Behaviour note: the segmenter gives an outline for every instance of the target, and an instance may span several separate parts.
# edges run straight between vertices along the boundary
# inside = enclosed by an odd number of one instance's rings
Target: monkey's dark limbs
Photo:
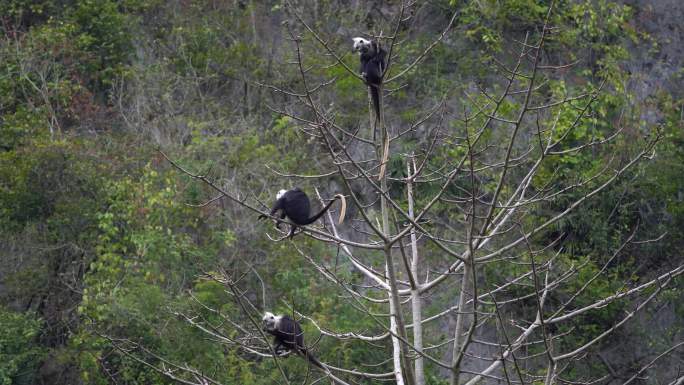
[[[271,218],[275,220],[276,222],[276,228],[280,229],[281,220],[280,222],[272,213],[270,216],[265,214],[260,214],[257,219],[260,220],[268,218]],[[280,219],[283,220],[285,216],[284,212],[280,215]]]
[[[288,236],[291,240],[293,238],[295,234],[295,230],[297,229],[297,226],[291,226],[291,229],[289,234],[288,235]]]
[[[258,218],[258,220],[269,218],[273,218],[276,222],[275,226],[278,230],[282,230],[281,225],[282,223],[288,224],[292,227],[290,231],[286,237],[290,238],[291,239],[294,237],[296,229],[299,227],[286,221],[285,220],[286,215],[285,211],[282,211],[276,218],[274,215],[268,216],[265,214],[261,214]]]
[[[284,221],[286,214],[284,210],[282,210],[280,215],[280,219]],[[278,221],[276,224],[276,229],[277,227],[280,231],[280,226],[282,222]]]
[[[270,216],[276,220],[276,228],[280,229],[280,225],[282,220],[284,220],[286,213],[284,206],[284,200],[282,199],[277,199],[269,214]],[[281,221],[277,220],[279,219],[274,218],[278,210],[281,210],[281,214],[279,216]],[[259,215],[258,220],[268,218],[268,216],[264,214],[260,214],[262,215]]]
[[[275,345],[273,351],[274,349],[275,354],[279,356],[284,355],[290,352],[292,350],[283,345],[283,344],[278,338],[274,338],[274,343]]]

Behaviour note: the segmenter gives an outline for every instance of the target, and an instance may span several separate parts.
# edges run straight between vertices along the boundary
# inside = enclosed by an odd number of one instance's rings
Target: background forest
[[[677,0],[547,0],[317,1],[3,0],[0,9],[0,384],[242,384],[313,383],[324,374],[293,355],[274,359],[257,325],[264,310],[289,314],[301,321],[311,352],[333,367],[378,374],[374,377],[334,371],[348,383],[451,384],[455,383],[684,384],[684,115],[684,27],[684,3]],[[258,214],[269,210],[278,189],[304,188],[315,208],[338,192],[348,195],[348,219],[340,226],[325,218],[289,241]],[[366,86],[357,75],[358,57],[351,52],[352,36],[378,37],[393,53],[383,109],[390,146],[384,149],[380,130],[373,140]],[[423,328],[417,341],[415,299],[422,305]],[[406,319],[394,318],[395,296]],[[378,171],[382,155],[389,155],[384,176]],[[391,245],[383,235],[404,235]]]

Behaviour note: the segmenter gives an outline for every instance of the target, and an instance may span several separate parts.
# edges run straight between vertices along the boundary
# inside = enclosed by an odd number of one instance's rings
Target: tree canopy
[[[681,384],[683,345],[684,139],[680,5],[665,1],[572,0],[341,2],[7,0],[0,7],[0,384],[203,384],[344,383],[454,384],[458,383]],[[347,220],[336,223],[338,206],[290,239],[287,218],[281,230],[256,217],[269,212],[278,189],[304,189],[315,212],[338,192],[347,198]],[[388,53],[389,67],[380,86],[382,114],[376,119],[351,41],[356,35],[377,40]],[[302,324],[307,350],[324,364],[320,370],[295,353],[275,355],[271,337],[261,329],[264,311],[288,315]]]

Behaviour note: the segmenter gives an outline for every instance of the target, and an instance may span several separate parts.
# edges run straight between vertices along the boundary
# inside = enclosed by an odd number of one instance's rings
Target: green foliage
[[[69,12],[69,18],[72,24],[72,36],[75,40],[76,47],[89,55],[91,59],[83,64],[85,72],[96,74],[96,79],[100,84],[95,87],[109,87],[114,79],[122,73],[123,65],[127,63],[132,47],[131,40],[130,17],[120,11],[118,1],[84,0],[78,2],[74,8]]]
[[[538,24],[540,20],[543,20],[548,8],[548,3],[531,0],[518,0],[502,2],[489,0],[482,2],[468,2],[464,3],[460,23],[468,26],[465,32],[466,36],[483,44],[488,48],[498,51],[502,48],[503,38],[500,32],[511,29],[524,30],[532,28]]]
[[[53,17],[28,29],[7,31],[15,35],[16,39],[7,39],[5,44],[0,45],[0,97],[0,116],[4,123],[0,128],[0,150],[8,151],[26,143],[26,138],[54,136],[73,123],[93,119],[104,107],[95,103],[95,97],[109,90],[114,79],[124,74],[124,67],[131,49],[130,40],[130,28],[114,2],[84,1],[74,8],[68,8],[60,18]],[[33,15],[60,8],[49,2],[31,4],[20,2],[12,2],[8,5],[16,15]]]
[[[226,359],[222,349],[203,340],[197,330],[190,329],[172,315],[173,309],[190,309],[191,299],[184,294],[192,282],[188,279],[198,275],[216,261],[218,249],[231,245],[233,237],[229,231],[219,232],[200,244],[195,243],[193,234],[202,226],[202,220],[197,211],[183,204],[185,197],[179,193],[178,176],[171,170],[158,170],[148,164],[139,176],[111,182],[108,187],[108,209],[98,214],[99,235],[96,260],[92,263],[85,279],[87,285],[79,311],[85,317],[94,321],[101,332],[120,338],[130,338],[166,357],[207,369]],[[116,355],[108,363],[123,369],[122,379],[165,384],[167,380],[127,357]],[[231,308],[221,304],[226,298],[217,287],[200,280],[196,282],[197,298],[225,312]],[[77,348],[98,356],[112,350],[110,343],[91,336],[85,328],[78,337]],[[84,380],[99,382],[105,380],[98,367],[88,364],[88,355],[84,355],[81,367]],[[168,332],[174,337],[161,339],[155,331],[160,328]]]
[[[31,157],[24,148],[20,151],[0,153],[0,211],[4,225],[12,228],[32,222],[45,222],[48,236],[55,240],[61,239],[66,235],[79,237],[87,235],[79,232],[92,218],[92,212],[97,210],[98,191],[97,168],[87,157],[80,153],[77,145],[56,142],[48,145],[39,144],[31,148]]]
[[[24,28],[43,23],[51,16],[59,14],[61,8],[52,0],[7,0],[0,3],[0,14],[6,17],[6,22],[1,29],[15,30]]]
[[[45,353],[46,349],[38,344],[37,340],[41,330],[41,321],[29,313],[17,313],[0,306],[0,385],[6,385],[31,383],[33,374]]]
[[[263,82],[300,94],[299,68],[288,64],[296,53],[278,23],[288,15],[279,3],[164,2],[157,0],[86,0],[68,1],[9,0],[0,3],[3,39],[0,54],[0,245],[10,250],[4,256],[24,263],[2,277],[1,304],[18,302],[39,313],[15,313],[0,306],[0,384],[31,383],[45,354],[56,353],[89,384],[169,384],[173,381],[117,350],[105,336],[132,340],[170,361],[194,367],[224,383],[270,384],[280,380],[274,363],[211,340],[176,314],[190,314],[234,339],[242,334],[222,317],[254,328],[228,288],[206,277],[205,272],[234,272],[246,294],[258,293],[255,305],[286,313],[296,310],[312,316],[325,329],[373,334],[383,330],[302,259],[301,252],[334,268],[336,276],[348,285],[367,285],[336,249],[300,236],[293,242],[269,242],[262,233],[273,231],[270,223],[258,223],[236,204],[219,200],[197,208],[217,193],[177,171],[153,152],[159,143],[182,166],[216,180],[222,188],[254,194],[268,204],[275,184],[301,185],[309,191],[329,181],[278,178],[263,165],[285,173],[316,173],[336,166],[319,156],[328,149],[302,131],[301,123],[266,107],[287,105],[282,94],[256,85]],[[531,106],[584,94],[588,96],[525,118],[523,125],[542,141],[563,139],[544,160],[529,190],[564,188],[597,175],[608,160],[617,169],[648,135],[649,123],[640,121],[643,111],[627,88],[629,76],[621,66],[629,56],[625,42],[652,42],[648,48],[657,49],[656,41],[635,30],[633,9],[611,0],[556,1],[542,59],[544,64],[582,63],[559,71],[540,72]],[[498,96],[505,85],[493,58],[511,65],[511,41],[537,41],[550,2],[527,0],[430,2],[413,16],[428,23],[403,24],[391,75],[403,69],[432,42],[455,9],[459,12],[454,28],[403,80],[392,85],[386,104],[392,132],[402,132],[442,100],[447,101],[439,139],[443,143],[425,167],[435,175],[462,161],[464,170],[487,166],[487,152],[501,152],[510,126],[491,122],[475,146],[485,160],[471,164],[463,138],[471,138],[489,119],[477,110],[492,103],[476,87]],[[579,307],[615,293],[658,270],[683,243],[684,209],[682,102],[663,91],[648,100],[664,136],[653,162],[641,166],[599,197],[530,241],[564,239],[564,252],[534,256],[538,265],[555,257],[557,269],[579,268],[569,283],[548,298],[549,303],[564,303],[598,272],[639,221],[647,238],[669,233],[660,246],[635,246],[607,267],[571,304]],[[362,82],[328,56],[306,30],[289,24],[301,40],[310,85],[327,83],[315,97],[335,123],[351,131],[367,132],[367,91]],[[341,51],[348,48],[339,35],[367,27],[389,34],[382,14],[330,1],[315,6],[312,23],[354,72],[359,58]],[[318,357],[342,367],[385,361],[388,352],[360,342],[322,337],[314,349]],[[614,323],[629,302],[620,300],[560,326],[558,333],[574,330],[559,351],[589,341]],[[611,176],[610,171],[585,187],[535,206],[520,225],[527,229],[544,222]],[[425,149],[424,128],[419,127],[395,142],[387,173],[394,178],[406,177],[405,154]],[[486,283],[499,282],[525,273],[531,257],[523,252],[513,262],[489,263],[482,272]],[[438,201],[426,225],[438,235],[443,224],[463,215]],[[460,171],[446,188],[445,199],[461,196],[471,188],[468,173]],[[483,201],[490,199],[499,172],[494,165],[476,181]],[[511,96],[498,105],[497,117],[516,120],[524,100]],[[304,383],[305,362],[295,356],[280,361],[295,382]],[[417,205],[422,205],[444,186],[428,181],[415,186]],[[618,128],[625,128],[626,139],[563,154],[580,144],[608,138]],[[425,304],[425,315],[443,311],[442,292],[433,294]],[[527,316],[537,311],[531,296],[509,311]],[[681,286],[662,294],[682,315]],[[512,297],[532,294],[531,279],[505,292]],[[365,263],[381,267],[385,260],[370,251],[359,256]],[[405,206],[402,183],[391,181],[390,194]],[[442,261],[443,252],[428,244],[423,258]],[[438,368],[428,365],[428,384],[442,384]],[[308,343],[320,337],[311,323],[302,321]],[[159,365],[157,358],[132,348],[134,356]],[[467,125],[454,118],[462,109],[473,115]],[[580,113],[602,83],[602,91],[580,119]],[[535,134],[535,120],[554,129]],[[371,313],[387,313],[384,305],[368,305]],[[438,342],[452,337],[438,333],[426,337]],[[570,378],[579,381],[590,376],[572,372]],[[526,82],[518,78],[512,88],[516,90]],[[392,370],[390,362],[375,369]]]

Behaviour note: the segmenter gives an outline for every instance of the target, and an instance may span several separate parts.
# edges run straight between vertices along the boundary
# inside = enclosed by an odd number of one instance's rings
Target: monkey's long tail
[[[370,84],[369,87],[370,87],[373,106],[375,110],[375,114],[376,128],[377,126],[377,122],[379,122],[380,118],[380,103],[379,86],[374,84]]]
[[[380,181],[384,178],[389,158],[389,153],[390,137],[386,126],[384,120],[384,114],[381,115],[381,107],[379,107],[376,122],[377,122],[375,130],[379,127],[381,131],[383,144],[382,149],[382,159],[380,163],[380,167],[378,175],[378,180]],[[378,100],[381,101],[382,99],[381,88],[375,89],[378,93]]]
[[[299,350],[301,355],[303,356],[310,362],[321,369],[322,369],[327,372],[328,370],[314,355],[310,353],[305,349],[300,348]]]
[[[333,381],[339,385],[351,385],[339,378],[332,373],[329,368],[324,365],[305,349],[300,349],[297,351],[303,356],[310,362],[325,372],[327,376],[331,378]]]
[[[338,224],[342,224],[345,218],[346,212],[346,206],[347,208],[346,200],[345,196],[341,194],[337,194],[336,193],[335,198],[339,198],[341,202],[341,207],[338,222]]]

